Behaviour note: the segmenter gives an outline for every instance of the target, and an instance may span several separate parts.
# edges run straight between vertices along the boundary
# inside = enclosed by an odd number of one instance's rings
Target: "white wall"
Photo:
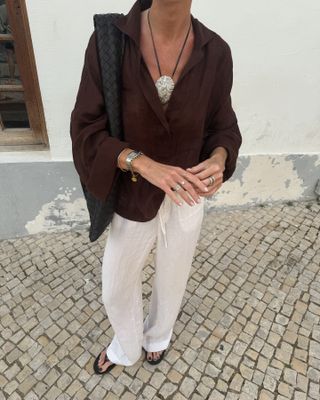
[[[234,108],[237,114],[243,138],[243,144],[240,150],[240,157],[247,156],[245,176],[240,183],[245,194],[255,187],[259,174],[267,176],[274,161],[280,165],[275,177],[278,181],[278,194],[270,199],[284,198],[286,190],[285,179],[298,180],[292,189],[298,198],[304,189],[301,179],[294,171],[294,162],[283,157],[287,155],[300,154],[315,155],[313,166],[318,168],[320,160],[320,0],[281,0],[258,1],[250,0],[237,1],[233,0],[193,0],[192,14],[223,37],[231,46],[234,63],[234,85],[232,95]],[[86,45],[93,28],[93,17],[94,13],[115,12],[127,13],[134,0],[27,0],[30,25],[51,148],[49,152],[22,152],[2,153],[2,162],[53,160],[53,161],[72,160],[69,132],[69,121],[80,79]],[[262,184],[265,191],[276,184],[274,179],[268,177]],[[224,189],[229,193],[235,183],[227,182]],[[233,203],[241,202],[231,195],[227,200]],[[244,196],[244,202],[250,199]],[[220,202],[226,202],[223,196]]]
[[[271,0],[267,1],[245,0],[240,2],[235,0],[193,0],[192,14],[227,40],[233,50],[234,66],[234,77],[233,100],[244,140],[240,153],[248,155],[259,154],[314,152],[320,152],[320,0]],[[27,0],[31,31],[42,94],[51,149],[52,160],[71,160],[70,143],[68,132],[69,113],[72,109],[76,92],[79,82],[84,53],[88,38],[93,28],[93,14],[103,12],[128,12],[134,0]]]

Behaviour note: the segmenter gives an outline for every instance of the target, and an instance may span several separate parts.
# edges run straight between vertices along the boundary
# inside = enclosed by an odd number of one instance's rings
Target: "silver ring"
[[[174,191],[179,191],[182,187],[181,188],[180,184],[178,184],[173,188],[171,189]]]
[[[209,179],[210,182],[209,185],[210,186],[214,184],[215,180],[214,176],[210,176]]]

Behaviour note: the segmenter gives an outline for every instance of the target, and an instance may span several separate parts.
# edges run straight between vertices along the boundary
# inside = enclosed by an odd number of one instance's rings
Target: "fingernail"
[[[180,201],[179,206],[182,206],[182,202],[181,203]]]
[[[208,192],[210,190],[206,187],[205,186],[205,191]]]
[[[197,203],[200,203],[200,198],[198,198],[197,201]]]

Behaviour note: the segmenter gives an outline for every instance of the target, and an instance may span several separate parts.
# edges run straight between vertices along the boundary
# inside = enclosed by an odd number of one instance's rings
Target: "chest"
[[[194,44],[194,35],[192,29],[190,31],[186,43],[183,48],[184,36],[181,40],[175,42],[163,43],[154,37],[154,45],[150,34],[149,27],[142,23],[141,25],[140,40],[140,49],[144,63],[154,83],[156,82],[161,75],[166,75],[171,76],[175,84],[177,82],[192,53]],[[158,57],[159,67],[158,65],[155,53],[154,46]],[[182,47],[183,50],[179,58]],[[161,71],[160,75],[159,66]]]
[[[152,137],[155,141],[155,146],[162,146],[164,141],[170,137],[176,141],[181,133],[185,139],[189,136],[197,136],[204,130],[211,107],[211,100],[216,98],[211,95],[213,82],[212,78],[215,74],[213,62],[206,52],[195,48],[196,38],[191,30],[173,78],[175,85],[169,103],[162,105],[158,97],[155,83],[160,77],[150,32],[144,30],[141,26],[139,49],[135,41],[127,40],[126,50],[125,48],[122,76],[122,87],[123,117],[126,134],[129,140],[136,140],[133,130],[145,138],[152,132]],[[163,43],[158,43],[154,37],[162,75],[171,75],[176,63],[183,44],[184,36],[181,43],[171,43],[171,47]],[[183,79],[180,79],[183,73]]]

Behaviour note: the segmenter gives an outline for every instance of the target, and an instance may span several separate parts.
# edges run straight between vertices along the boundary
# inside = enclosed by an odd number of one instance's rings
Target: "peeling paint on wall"
[[[320,179],[320,158],[316,155],[297,155],[299,156],[291,155],[285,156],[285,160],[291,160],[293,164],[295,171],[302,181],[302,185],[303,189],[302,195],[304,195],[309,189],[315,185],[315,178]]]
[[[77,174],[71,162],[63,162],[55,163],[41,163],[41,169],[38,163],[13,163],[4,165],[0,170],[0,180],[2,184],[2,191],[0,195],[0,204],[2,212],[0,216],[0,238],[7,238],[18,237],[22,235],[44,232],[55,232],[61,230],[80,229],[89,227],[89,217],[86,204]],[[315,188],[320,176],[320,153],[307,154],[251,155],[239,156],[235,173],[211,198],[207,198],[205,204],[206,210],[216,208],[250,207],[252,205],[293,200],[307,200],[316,198]]]
[[[243,177],[243,175],[245,171],[248,167],[250,163],[250,156],[242,156],[238,158],[237,161],[236,171],[233,178],[234,178],[238,179],[241,186],[244,184]]]
[[[224,183],[217,193],[207,200],[207,208],[240,205],[238,206],[277,201],[282,201],[298,199],[302,197],[314,197],[314,187],[315,183],[320,176],[320,157],[317,155],[298,155],[282,156],[257,155],[253,156],[239,157],[237,164],[237,168],[233,177],[228,181]]]
[[[59,194],[50,202],[43,205],[34,219],[26,223],[25,227],[29,234],[33,234],[45,231],[50,232],[48,231],[68,230],[81,225],[87,225],[89,221],[89,217],[84,198],[79,198],[73,201],[70,201],[72,194],[72,190],[66,189],[63,193]],[[62,187],[58,188],[62,190]],[[76,191],[76,188],[72,189]]]

